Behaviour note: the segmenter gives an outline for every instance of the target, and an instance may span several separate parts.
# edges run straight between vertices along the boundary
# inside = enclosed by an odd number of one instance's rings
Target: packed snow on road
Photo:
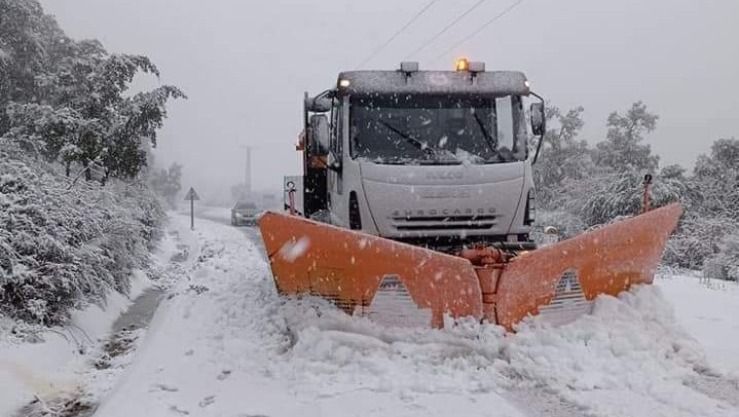
[[[465,320],[443,330],[380,327],[364,318],[349,317],[322,299],[288,300],[277,296],[267,262],[250,229],[233,228],[213,220],[199,219],[195,231],[189,231],[189,217],[173,214],[167,235],[157,254],[163,279],[155,284],[142,279],[133,296],[154,284],[165,293],[148,326],[126,334],[132,340],[123,355],[110,354],[108,326],[131,302],[111,300],[104,312],[96,306],[75,316],[74,325],[50,332],[31,348],[4,342],[1,348],[2,415],[22,409],[39,411],[28,404],[77,402],[101,417],[193,415],[202,416],[375,416],[402,415],[533,416],[736,416],[739,411],[739,358],[732,347],[739,343],[739,326],[731,319],[739,313],[739,289],[734,283],[700,283],[697,277],[661,275],[654,286],[638,287],[618,298],[599,297],[592,314],[555,329],[536,319],[525,322],[516,334],[506,334],[499,328]],[[83,339],[72,343],[71,334]]]

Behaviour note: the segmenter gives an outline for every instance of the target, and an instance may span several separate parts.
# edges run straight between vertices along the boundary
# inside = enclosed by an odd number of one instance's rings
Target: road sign
[[[200,200],[200,199],[197,193],[192,186],[190,188],[184,199],[185,200],[195,201]]]
[[[191,214],[191,230],[194,230],[194,201],[199,200],[201,200],[200,199],[197,193],[192,186],[190,188],[185,197],[185,200],[189,200],[190,202]]]

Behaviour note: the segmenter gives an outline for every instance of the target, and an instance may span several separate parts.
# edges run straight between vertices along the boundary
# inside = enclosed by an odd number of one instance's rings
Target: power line
[[[432,0],[427,3],[407,22],[382,44],[380,45],[368,56],[358,65],[358,68],[361,68],[369,62],[385,49],[388,46],[399,36],[406,30],[417,20],[430,8],[440,0]]]
[[[509,6],[491,19],[463,38],[435,58],[437,60],[443,57],[454,50],[454,49],[468,41],[476,36],[484,30],[489,26],[512,11],[525,0],[518,0]]]
[[[433,37],[429,39],[425,42],[418,48],[408,55],[407,54],[406,60],[414,56],[423,50],[435,41],[465,17],[480,6],[488,0],[479,0],[465,11],[454,19],[448,24],[440,31],[436,33]]]

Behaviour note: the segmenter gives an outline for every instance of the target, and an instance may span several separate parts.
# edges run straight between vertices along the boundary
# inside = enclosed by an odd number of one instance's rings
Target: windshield
[[[526,133],[520,97],[514,96],[479,98],[440,97],[423,95],[356,97],[351,100],[351,149],[353,157],[366,158],[378,163],[461,163],[466,161],[473,163],[493,163],[518,161],[526,158]]]

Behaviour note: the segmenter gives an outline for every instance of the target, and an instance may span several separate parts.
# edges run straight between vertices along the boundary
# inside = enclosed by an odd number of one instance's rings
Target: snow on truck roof
[[[514,71],[471,72],[465,71],[419,71],[415,72],[393,71],[351,71],[340,73],[338,83],[338,93],[354,95],[385,94],[470,94],[493,95],[529,95],[530,91],[526,77],[522,72]]]

